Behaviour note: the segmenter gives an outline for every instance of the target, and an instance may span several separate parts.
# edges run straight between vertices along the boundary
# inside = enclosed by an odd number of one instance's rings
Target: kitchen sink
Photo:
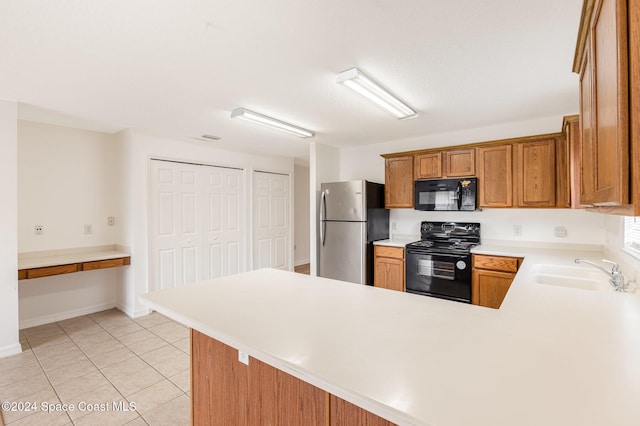
[[[598,291],[613,291],[613,288],[609,282],[609,280],[601,271],[580,267],[557,265],[535,264],[532,269],[533,277],[535,283],[587,290]]]

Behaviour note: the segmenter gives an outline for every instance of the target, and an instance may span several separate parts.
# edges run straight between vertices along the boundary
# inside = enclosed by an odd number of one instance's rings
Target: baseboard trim
[[[152,311],[150,309],[146,307],[142,307],[137,310],[133,308],[123,304],[119,304],[118,303],[117,308],[132,318],[136,318],[147,315]]]
[[[19,329],[23,329],[37,326],[60,321],[80,316],[94,313],[114,308],[116,307],[116,303],[103,304],[95,305],[74,310],[65,311],[23,320],[19,320]]]
[[[2,358],[17,354],[22,352],[22,348],[20,343],[19,342],[14,344],[8,345],[5,346],[0,348],[0,358]]]
[[[299,261],[293,265],[296,267],[303,265],[310,264],[310,260],[308,258],[307,260],[303,260]]]

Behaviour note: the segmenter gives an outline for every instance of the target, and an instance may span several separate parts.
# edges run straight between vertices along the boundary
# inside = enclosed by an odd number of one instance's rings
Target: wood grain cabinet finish
[[[562,165],[558,164],[558,179],[567,179],[565,186],[569,188],[569,193],[563,193],[561,189],[558,189],[558,206],[563,207],[567,205],[572,208],[581,208],[580,195],[580,144],[579,115],[566,116],[563,119],[562,146],[558,149],[564,152],[566,165],[564,172],[560,169]],[[563,162],[561,153],[558,157],[558,163]]]
[[[18,280],[38,278],[56,275],[101,269],[130,265],[131,261],[129,256],[119,258],[108,259],[86,262],[82,262],[60,265],[55,265],[44,267],[22,269],[18,270]]]
[[[192,329],[192,395],[192,417],[194,425],[226,425],[296,424],[326,425],[328,421],[327,413],[328,393],[251,357],[247,366],[238,360],[238,351],[233,348]]]
[[[442,152],[435,152],[433,153],[419,154],[414,156],[415,170],[415,180],[426,179],[434,179],[443,177],[443,167]]]
[[[254,358],[249,358],[248,366],[238,360],[238,351],[233,348],[192,329],[191,334],[191,383],[192,425],[244,426],[263,425],[301,425],[320,426],[333,425],[337,426],[360,425],[384,426],[393,424],[361,408],[349,403],[314,386]]]
[[[406,292],[405,273],[405,249],[401,247],[394,247],[374,245],[374,286],[377,287]]]
[[[522,259],[520,258],[499,256],[473,255],[472,284],[472,304],[497,309],[498,309],[506,295],[515,276]]]
[[[513,207],[512,147],[510,144],[505,145],[491,146],[477,148],[477,164],[476,168],[478,179],[478,202],[480,207]]]
[[[581,202],[587,205],[617,205],[630,204],[629,172],[630,168],[629,156],[630,148],[629,132],[630,128],[629,112],[629,58],[627,0],[586,0],[584,6],[578,50],[573,70],[580,73],[580,122],[581,140],[580,165],[581,169],[580,196]],[[630,29],[638,24],[631,19],[629,23]],[[630,9],[631,13],[630,18],[637,12]],[[639,6],[632,1],[629,5]],[[635,141],[636,146],[640,141]]]
[[[449,178],[452,177],[471,177],[476,175],[475,149],[466,149],[462,150],[445,151],[444,155],[445,164],[444,171],[444,175]]]
[[[514,193],[517,207],[556,207],[556,139],[549,139],[540,141],[518,143],[514,145]]]
[[[344,400],[331,395],[330,400],[330,426],[352,426],[356,425],[363,426],[391,426],[395,424]]]
[[[414,155],[388,158],[385,159],[385,208],[414,208]]]

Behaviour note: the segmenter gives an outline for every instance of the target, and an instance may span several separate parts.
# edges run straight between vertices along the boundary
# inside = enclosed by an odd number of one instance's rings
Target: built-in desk
[[[18,253],[18,280],[37,278],[55,275],[130,265],[130,255],[122,247],[115,245],[99,246],[47,251]]]

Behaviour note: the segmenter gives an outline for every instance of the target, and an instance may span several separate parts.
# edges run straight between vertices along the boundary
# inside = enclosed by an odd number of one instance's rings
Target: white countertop
[[[67,249],[32,252],[24,252],[18,254],[18,270],[52,266],[112,259],[131,256],[123,247],[115,245],[106,245],[104,246],[97,246]]]
[[[374,241],[373,245],[380,245],[396,247],[404,247],[408,244],[420,240],[420,236],[415,237],[409,236],[395,236],[391,238],[383,240]]]
[[[142,296],[142,303],[182,323],[396,423],[439,426],[468,425],[595,425],[628,425],[640,423],[640,295],[589,291],[532,283],[531,268],[536,264],[571,264],[576,256],[598,260],[598,252],[519,248],[516,252],[502,253],[526,257],[500,310],[269,269],[260,270]]]

